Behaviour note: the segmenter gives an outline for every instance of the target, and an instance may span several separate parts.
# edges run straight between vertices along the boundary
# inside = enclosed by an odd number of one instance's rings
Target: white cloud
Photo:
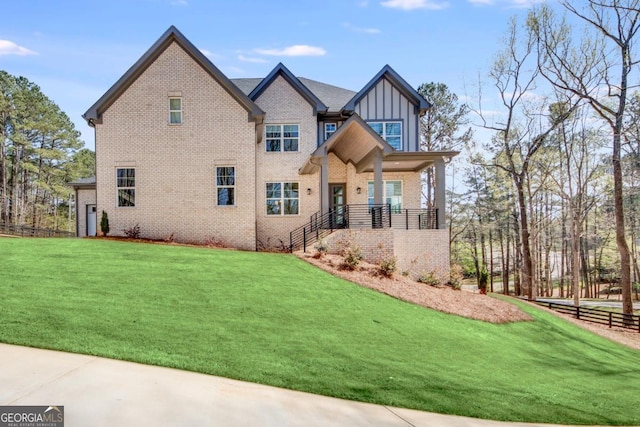
[[[445,1],[443,2],[438,2],[430,0],[387,0],[380,3],[383,7],[394,8],[408,11],[411,10],[421,9],[434,10],[441,10],[449,7],[449,3]]]
[[[254,52],[262,55],[273,56],[323,56],[326,54],[326,50],[324,48],[305,45],[294,45],[280,49],[255,49]]]
[[[370,28],[356,27],[347,22],[343,23],[343,27],[352,31],[355,32],[367,34],[380,34],[382,30],[375,28]]]
[[[483,6],[490,6],[495,4],[494,0],[468,0],[468,2],[474,5]]]
[[[214,53],[209,50],[205,49],[199,49],[201,53],[211,60],[220,60],[224,58],[224,56],[220,54]]]
[[[171,0],[170,4],[174,6],[188,6],[188,1],[186,0]]]
[[[33,51],[32,51],[24,47],[18,45],[8,40],[0,40],[0,56],[5,55],[16,55],[21,56],[34,55],[38,53]]]
[[[497,6],[495,5],[503,6],[507,8],[529,8],[535,4],[540,3],[544,0],[467,0],[470,4],[478,6]]]
[[[239,60],[244,62],[255,63],[267,63],[268,61],[266,59],[254,57],[248,57],[241,54],[239,54],[237,58]]]

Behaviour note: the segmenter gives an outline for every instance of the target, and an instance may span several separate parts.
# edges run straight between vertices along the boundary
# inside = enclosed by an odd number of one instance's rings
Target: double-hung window
[[[266,201],[267,215],[297,215],[299,212],[299,183],[295,182],[270,182],[266,184]]]
[[[275,125],[266,125],[266,152],[297,152],[299,144],[299,125],[295,124],[279,124]]]
[[[325,123],[324,126],[324,140],[326,141],[337,129],[337,124],[335,123]]]
[[[403,150],[402,137],[402,122],[398,121],[379,121],[377,122],[368,122],[369,126],[377,133],[390,145],[397,150]]]
[[[135,207],[135,168],[116,168],[117,188],[117,207]]]
[[[178,97],[169,97],[169,124],[182,124],[182,98]]]
[[[403,199],[402,194],[402,181],[398,180],[390,180],[386,181],[383,181],[383,203],[391,206],[391,212],[396,213],[401,212]],[[374,181],[368,181],[368,203],[370,207],[374,204]]]
[[[235,167],[216,167],[216,176],[217,198],[217,206],[231,206],[235,205]]]

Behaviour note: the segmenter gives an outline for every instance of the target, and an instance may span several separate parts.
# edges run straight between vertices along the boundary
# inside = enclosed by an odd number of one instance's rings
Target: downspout
[[[254,236],[255,242],[254,244],[256,253],[258,250],[258,242],[259,244],[258,235],[258,153],[259,145],[262,141],[263,120],[261,120],[260,123],[256,123],[255,127],[256,137],[256,145],[254,151],[254,216]]]
[[[79,212],[78,205],[78,188],[74,185],[75,197],[74,201],[75,207],[75,223],[76,237],[80,237],[79,234],[79,225],[78,221],[79,215],[78,217]]]

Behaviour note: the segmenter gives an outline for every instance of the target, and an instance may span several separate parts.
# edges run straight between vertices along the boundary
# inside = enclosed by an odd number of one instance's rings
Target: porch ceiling
[[[401,152],[396,151],[383,156],[382,168],[384,172],[418,172],[433,165],[436,161],[449,159],[459,154],[457,151],[442,151],[420,152]],[[358,172],[373,172],[373,165],[369,165]]]
[[[321,145],[312,153],[303,167],[298,171],[302,174],[310,174],[315,172],[319,168],[320,164],[319,160],[326,154],[333,153],[344,163],[353,163],[359,170],[369,167],[373,168],[373,162],[375,158],[376,151],[380,150],[384,156],[393,152],[393,148],[385,141],[363,120],[357,114],[353,114],[330,138]]]

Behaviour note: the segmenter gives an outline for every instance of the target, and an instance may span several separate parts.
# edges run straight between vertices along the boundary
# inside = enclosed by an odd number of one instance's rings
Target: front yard
[[[581,424],[640,425],[640,408],[637,404],[640,353],[587,332],[542,311],[522,305],[535,320],[528,322],[493,324],[446,314],[410,304],[339,279],[288,255],[258,253],[84,239],[0,239],[0,341],[10,343],[97,355],[189,370],[355,400],[497,420]]]

